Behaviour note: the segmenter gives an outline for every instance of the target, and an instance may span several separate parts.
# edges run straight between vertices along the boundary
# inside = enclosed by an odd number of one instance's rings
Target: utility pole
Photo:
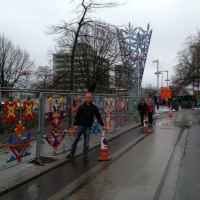
[[[159,76],[161,73],[159,70],[159,60],[158,59],[154,61],[151,62],[157,63],[157,71],[155,73],[157,76],[157,109],[159,109],[159,100],[158,102],[159,98]]]
[[[168,78],[168,70],[167,70],[163,72],[167,72],[167,79],[164,81],[167,81],[167,89],[168,87],[168,83],[170,80]]]
[[[138,87],[137,85],[138,89],[138,98],[140,95],[140,77],[139,64],[139,56],[137,56],[137,63],[138,77]]]

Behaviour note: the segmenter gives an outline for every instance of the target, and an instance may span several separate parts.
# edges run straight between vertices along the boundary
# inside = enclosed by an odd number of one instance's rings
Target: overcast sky
[[[150,85],[156,88],[157,84],[157,79],[155,73],[157,69],[156,64],[151,61],[159,59],[159,70],[169,70],[169,80],[173,72],[173,67],[176,63],[176,54],[183,47],[182,44],[188,36],[196,34],[200,26],[200,0],[126,0],[127,4],[120,7],[105,10],[94,14],[97,18],[117,26],[128,25],[129,21],[134,27],[141,27],[145,30],[149,22],[153,31],[145,68],[142,86],[145,87]],[[69,5],[70,0],[0,0],[1,5],[0,18],[0,34],[3,34],[15,44],[23,49],[28,51],[36,66],[43,65],[48,65],[49,59],[47,55],[48,49],[53,46],[53,36],[49,36],[45,32],[49,26],[57,24],[62,20],[66,21],[72,17],[69,15],[72,5]],[[166,81],[167,73],[164,73],[160,78],[159,86],[160,85],[166,86]]]

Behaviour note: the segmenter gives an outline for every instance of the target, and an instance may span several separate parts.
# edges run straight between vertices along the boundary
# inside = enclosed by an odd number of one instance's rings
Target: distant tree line
[[[1,34],[0,37],[0,87],[7,87],[11,88],[16,87],[23,87],[25,86],[26,76],[28,72],[32,71],[34,63],[30,58],[30,56],[28,52],[24,50],[24,51],[19,47],[14,45],[5,35]]]
[[[184,87],[188,86],[192,86],[194,91],[194,89],[198,89],[200,82],[200,32],[198,31],[197,30],[197,34],[192,36],[189,36],[186,40],[184,44],[184,48],[180,51],[177,54],[177,60],[178,62],[176,66],[174,66],[175,72],[175,74],[173,78],[173,84],[176,86],[180,86]]]

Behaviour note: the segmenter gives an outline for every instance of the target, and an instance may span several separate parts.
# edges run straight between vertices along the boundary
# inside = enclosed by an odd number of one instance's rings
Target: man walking
[[[152,99],[149,99],[147,104],[148,108],[148,115],[149,125],[152,125],[153,123],[153,119],[154,107],[155,107],[153,102]]]
[[[74,124],[74,125],[76,132],[75,136],[74,141],[71,148],[71,153],[65,158],[74,158],[78,142],[82,134],[83,134],[84,138],[83,157],[83,159],[87,161],[88,159],[89,143],[91,131],[92,124],[93,126],[94,117],[96,117],[102,128],[103,129],[105,128],[104,124],[97,106],[92,103],[92,94],[88,93],[85,96],[85,102],[79,106],[75,117]]]
[[[141,123],[142,129],[144,126],[144,115],[147,115],[148,109],[148,107],[145,101],[145,99],[141,99],[140,103],[138,105],[138,110],[140,114]]]

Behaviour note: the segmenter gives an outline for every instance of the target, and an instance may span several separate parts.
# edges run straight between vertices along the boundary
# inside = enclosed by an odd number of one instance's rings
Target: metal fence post
[[[114,122],[114,133],[116,130],[116,105],[115,107],[116,100],[116,96],[112,99],[114,99],[114,109],[113,107],[114,114],[114,120],[113,118]]]
[[[36,164],[43,165],[44,165],[43,162],[42,163],[40,156],[41,158],[40,152],[41,154],[41,147],[42,139],[42,135],[44,128],[44,122],[45,106],[45,101],[46,95],[45,95],[42,93],[40,93],[39,100],[39,114],[38,131],[37,137],[36,152],[36,161],[35,159]]]
[[[20,117],[20,121],[22,121],[22,104],[21,106],[22,102],[21,91],[23,90],[20,90],[20,100],[19,98],[20,111],[19,109],[20,114],[19,119]]]

